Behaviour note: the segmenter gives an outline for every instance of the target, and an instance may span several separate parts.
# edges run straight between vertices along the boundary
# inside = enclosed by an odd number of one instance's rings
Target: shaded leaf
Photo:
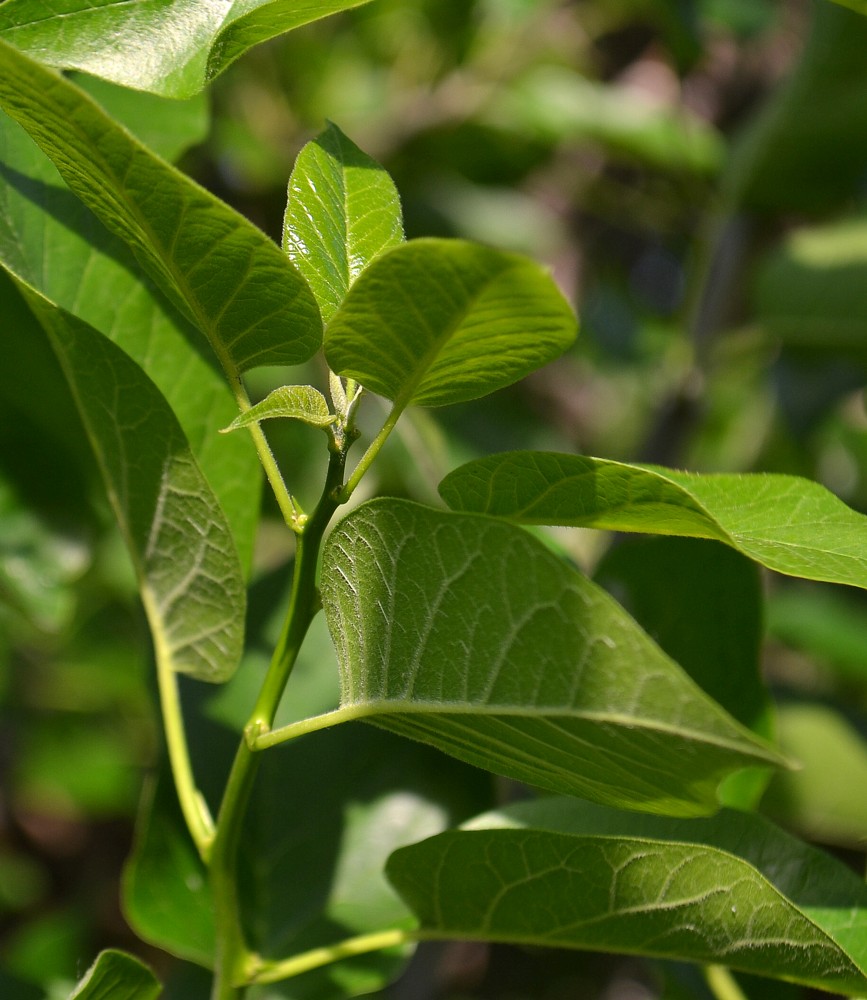
[[[863,543],[867,517],[852,510],[818,483],[792,476],[772,474],[697,474],[565,454],[515,451],[478,460],[454,470],[440,483],[440,493],[450,507],[533,524],[566,525],[705,538],[721,541],[770,569],[784,574],[867,588],[867,552]]]
[[[420,919],[426,936],[458,937],[621,952],[701,962],[718,962],[733,968],[851,994],[863,994],[867,986],[867,886],[837,861],[796,840],[753,814],[727,811],[707,820],[680,821],[616,811],[573,800],[545,799],[520,805],[473,821],[471,830],[448,832],[393,854],[386,873]]]
[[[357,280],[326,330],[325,351],[330,368],[339,374],[354,378],[367,388],[392,400],[399,411],[408,405],[444,405],[476,398],[512,383],[560,355],[575,340],[576,318],[549,275],[529,259],[458,240],[422,239],[399,245],[376,259]]]
[[[103,474],[110,499],[135,566],[158,660],[174,669],[208,681],[224,681],[236,667],[242,647],[245,592],[239,562],[230,531],[218,503],[198,469],[182,431],[157,388],[118,347],[83,322],[52,305],[21,282],[24,297],[48,333],[72,392]]]
[[[207,872],[191,839],[180,810],[170,774],[166,773],[147,783],[136,826],[136,840],[124,871],[122,893],[124,913],[131,926],[142,939],[180,957],[207,967],[213,967],[215,949],[214,906]]]
[[[778,763],[781,759],[716,706],[607,595],[522,530],[487,518],[455,515],[396,500],[378,500],[356,509],[339,524],[326,543],[321,597],[338,652],[341,674],[341,708],[332,721],[357,717],[437,747],[472,764],[542,787],[641,809],[689,816],[715,809],[717,784],[725,774],[753,763]]]
[[[142,267],[179,309],[206,335],[228,377],[258,365],[297,364],[311,357],[320,344],[321,323],[311,291],[280,249],[243,217],[146,149],[113,121],[78,88],[0,41],[0,106],[23,126],[50,158],[68,185],[111,231],[129,244]]]
[[[132,955],[116,950],[106,950],[101,953],[70,996],[68,1000],[156,1000],[162,989],[150,969]]]
[[[265,419],[278,418],[297,419],[316,427],[326,428],[336,421],[336,416],[329,412],[328,404],[322,393],[310,386],[284,386],[272,391],[266,398],[237,417],[225,430],[230,431]]]
[[[243,566],[249,566],[258,514],[261,470],[254,448],[247,435],[221,437],[216,431],[237,416],[237,404],[205,339],[171,307],[139,272],[131,252],[93,217],[92,213],[66,189],[52,164],[19,125],[0,112],[0,172],[6,183],[0,184],[0,265],[29,284],[54,304],[79,317],[118,344],[156,384],[180,422],[194,454],[229,520]],[[37,375],[45,369],[21,347],[28,369],[28,390],[38,392]],[[28,335],[30,355],[36,348],[33,336],[25,334],[17,320],[13,335],[23,342]],[[4,290],[4,303],[11,323],[12,307]],[[39,411],[44,416],[49,411],[43,400]],[[5,344],[8,350],[13,333],[11,328]]]
[[[374,160],[365,154],[332,123],[325,131],[301,150],[290,178],[283,232],[283,248],[308,282],[317,299],[324,323],[328,322],[343,300],[351,284],[371,261],[382,251],[404,241],[402,215],[398,193],[388,173]]]
[[[43,62],[57,67],[78,69],[123,85],[180,99],[195,94],[249,48],[278,35],[334,13],[363,5],[370,0],[177,0],[139,0],[134,4],[121,0],[52,0],[49,13],[31,0],[8,0],[0,6],[0,36]]]

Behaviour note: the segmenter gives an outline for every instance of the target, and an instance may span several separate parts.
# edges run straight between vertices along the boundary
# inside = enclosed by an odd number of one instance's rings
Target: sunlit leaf
[[[794,839],[754,815],[729,810],[709,820],[671,820],[612,810],[573,800],[550,799],[519,805],[472,822],[470,830],[449,832],[397,852],[390,859],[386,873],[418,916],[427,935],[621,952],[718,964],[814,986],[820,989],[862,995],[867,989],[867,886],[837,861]]]
[[[77,87],[0,41],[0,106],[23,126],[49,157],[69,186],[107,227],[131,247],[142,267],[179,309],[206,335],[228,377],[257,365],[296,364],[308,359],[320,345],[321,321],[310,289],[282,252],[252,224],[133,139]]]
[[[271,392],[266,398],[237,417],[225,430],[234,430],[265,419],[280,418],[296,419],[320,428],[327,428],[337,419],[329,410],[327,402],[322,393],[310,386],[283,386]]]
[[[867,517],[854,511],[819,484],[793,476],[772,474],[695,474],[648,466],[638,466],[581,456],[538,452],[513,452],[471,462],[450,473],[440,484],[440,493],[452,509],[488,514],[530,524],[568,525],[714,539],[726,543],[761,564],[783,574],[867,588],[867,550],[864,545]]]
[[[289,193],[284,225],[283,246],[290,258],[307,280],[316,296],[323,319],[327,323],[343,300],[351,284],[368,264],[382,251],[403,241],[402,215],[398,193],[388,173],[375,161],[364,153],[331,123],[322,134],[304,147],[298,156],[289,183]]]
[[[395,500],[378,500],[356,509],[339,524],[326,543],[321,596],[340,661],[342,695],[337,718],[360,718],[437,747],[481,767],[549,789],[646,810],[686,816],[711,811],[717,806],[716,787],[726,774],[753,763],[778,763],[781,759],[709,699],[606,594],[521,529],[488,518],[450,514]]]
[[[436,406],[474,399],[512,383],[560,355],[572,343],[577,328],[574,315],[551,278],[542,268],[526,258],[458,240],[422,239],[403,244],[378,257],[357,280],[328,327],[325,342],[326,357],[333,371],[356,379],[367,388],[393,401],[398,409],[412,404]]]
[[[101,953],[70,996],[68,1000],[155,1000],[161,992],[161,987],[150,969],[132,955],[116,950],[106,950]]]
[[[83,322],[55,307],[25,285],[20,285],[26,300],[46,329],[74,396],[104,478],[108,493],[135,565],[158,659],[174,669],[211,682],[227,679],[237,665],[242,647],[245,592],[236,550],[224,515],[196,465],[180,426],[155,386],[121,349]]]
[[[0,37],[43,62],[58,67],[79,69],[122,85],[181,99],[195,94],[248,49],[271,38],[334,13],[363,5],[370,0],[171,0],[137,0],[133,5],[125,0],[53,0],[48,10],[30,0],[8,0],[0,6]]]

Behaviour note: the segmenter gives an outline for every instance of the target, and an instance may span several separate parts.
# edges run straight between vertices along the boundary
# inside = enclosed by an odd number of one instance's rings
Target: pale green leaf
[[[170,0],[137,0],[132,4],[125,0],[53,0],[48,8],[32,0],[8,0],[0,6],[0,37],[44,63],[65,69],[77,69],[123,85],[173,98],[191,97],[247,50],[260,43],[320,18],[365,4],[370,0]]]
[[[220,436],[216,431],[237,416],[237,403],[204,338],[140,275],[131,252],[93,217],[92,213],[64,186],[54,167],[18,124],[0,112],[0,169],[4,183],[0,183],[0,265],[23,280],[56,305],[79,317],[118,344],[156,384],[179,420],[199,465],[217,496],[231,526],[243,567],[249,566],[258,516],[261,468],[249,435]],[[33,371],[27,385],[36,390]]]
[[[298,364],[313,355],[321,340],[321,321],[310,289],[279,248],[252,224],[147,149],[114,122],[77,87],[0,41],[0,106],[23,126],[49,157],[71,189],[110,229],[131,247],[142,267],[181,311],[206,335],[228,377],[257,365]]]
[[[92,966],[70,995],[69,1000],[154,1000],[161,994],[161,987],[150,969],[132,955],[116,950],[102,951]]]
[[[565,454],[515,451],[468,463],[448,475],[440,485],[440,493],[452,509],[488,514],[530,524],[567,525],[721,540],[769,569],[788,575],[867,588],[867,517],[852,510],[818,483],[792,476],[773,474],[697,474]]]
[[[402,215],[398,193],[388,173],[374,160],[365,154],[332,123],[323,133],[304,147],[297,158],[289,183],[287,208],[284,220],[283,248],[309,283],[317,299],[324,322],[328,322],[344,298],[351,284],[371,261],[384,250],[404,241]]]
[[[325,544],[322,603],[337,649],[341,673],[341,706],[334,721],[357,717],[430,744],[473,764],[545,788],[645,810],[690,816],[716,808],[716,787],[726,774],[754,763],[780,763],[780,758],[708,698],[601,589],[583,577],[522,529],[487,518],[439,512],[404,501],[378,499],[355,510],[340,523]]]
[[[336,416],[329,412],[327,401],[321,392],[310,386],[281,386],[271,392],[266,398],[237,417],[225,430],[228,431],[247,426],[261,420],[275,418],[286,418],[299,420],[316,427],[327,428],[336,420]]]
[[[157,388],[122,350],[85,323],[55,307],[23,283],[18,282],[24,297],[46,330],[71,389],[103,475],[110,499],[135,566],[158,660],[171,668],[207,681],[224,681],[237,666],[242,647],[245,592],[239,560],[225,516],[198,468],[181,429]]]
[[[476,398],[513,383],[561,354],[574,340],[577,325],[573,312],[546,271],[526,258],[458,240],[422,239],[400,245],[377,258],[359,277],[326,330],[325,351],[331,370],[356,379],[365,387],[393,401],[399,411],[409,404],[442,406]]]
[[[574,800],[552,799],[518,805],[472,822],[472,830],[448,832],[393,854],[386,873],[420,919],[425,936],[468,938],[619,952],[726,965],[733,968],[844,993],[864,995],[867,990],[867,886],[841,864],[789,836],[753,814],[727,811],[709,820],[670,820],[607,809]]]

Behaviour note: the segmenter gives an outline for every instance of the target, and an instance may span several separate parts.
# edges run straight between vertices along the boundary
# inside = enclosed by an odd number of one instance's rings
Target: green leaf
[[[325,545],[322,601],[338,653],[341,673],[341,707],[336,718],[359,718],[432,745],[473,764],[545,788],[645,810],[692,816],[716,808],[716,786],[725,774],[753,763],[779,763],[781,759],[714,704],[603,591],[584,578],[523,530],[486,518],[445,513],[398,500],[375,500],[355,510],[338,525]]]
[[[743,725],[767,739],[774,737],[772,703],[761,677],[760,667],[763,632],[763,600],[759,567],[739,553],[715,541],[686,538],[632,538],[612,547],[596,568],[594,579],[608,589],[651,636],[713,699]],[[770,777],[769,769],[756,767],[728,778],[720,796],[726,805],[754,809]]]
[[[272,391],[266,398],[237,417],[224,431],[230,431],[265,419],[278,418],[297,419],[316,427],[327,428],[338,418],[329,411],[327,402],[322,393],[310,386],[284,386]]]
[[[565,454],[515,451],[471,462],[450,473],[440,484],[440,493],[450,508],[506,518],[528,524],[566,525],[705,538],[721,541],[770,569],[788,575],[867,588],[867,552],[863,542],[867,517],[854,511],[819,484],[793,476],[772,474],[696,474]]]
[[[107,950],[102,952],[71,994],[68,1000],[155,1000],[161,992],[161,987],[150,969],[136,958],[124,952],[116,950]]]
[[[0,184],[0,265],[33,287],[54,304],[79,317],[118,344],[156,384],[180,422],[196,458],[229,520],[243,566],[249,566],[257,521],[261,468],[252,443],[245,434],[224,438],[215,432],[237,416],[237,404],[204,338],[171,307],[146,279],[141,280],[133,255],[120,240],[110,234],[64,186],[52,164],[16,123],[0,112],[0,169],[6,183]],[[24,332],[17,320],[13,335],[21,342],[22,363],[29,364],[28,389],[37,393],[36,375],[45,368],[28,356]],[[0,289],[11,322],[10,304],[5,284]],[[48,412],[43,400],[39,414]]]
[[[0,6],[0,37],[43,62],[57,67],[78,69],[125,86],[179,99],[194,95],[248,49],[271,38],[334,13],[363,5],[370,0],[209,0],[200,3],[195,0],[136,0],[134,6],[123,0],[53,0],[48,10],[30,0],[8,0]]]
[[[404,238],[399,196],[390,176],[376,161],[364,153],[333,124],[329,124],[325,131],[301,150],[290,178],[283,234],[283,248],[308,282],[317,299],[324,323],[328,322],[342,302],[351,284],[376,256],[386,249],[401,243]]]
[[[823,990],[863,995],[867,987],[867,886],[844,866],[753,815],[728,810],[708,820],[679,821],[615,811],[572,800],[550,799],[516,806],[473,822],[471,831],[449,832],[394,853],[387,867],[387,875],[421,921],[425,937],[457,937],[620,952],[726,965],[732,968],[814,986]]]
[[[206,967],[213,967],[215,949],[214,906],[207,872],[191,839],[180,810],[171,775],[167,772],[147,783],[136,825],[136,837],[132,852],[124,869],[122,895],[124,913],[131,926],[142,939],[179,957]]]
[[[154,384],[123,351],[85,323],[55,307],[23,283],[19,284],[26,301],[46,330],[69,383],[103,475],[114,511],[135,565],[159,663],[207,681],[223,681],[235,670],[242,648],[245,593],[241,570],[231,533],[217,501],[198,469],[179,424]]]
[[[114,122],[78,88],[0,41],[0,106],[18,121],[51,159],[68,185],[111,231],[129,244],[142,267],[177,307],[206,335],[228,378],[257,365],[297,364],[311,357],[321,342],[321,321],[311,291],[280,249],[253,225],[147,149]]]
[[[458,240],[422,239],[399,245],[376,259],[359,277],[326,330],[325,353],[332,371],[355,379],[367,388],[393,401],[400,411],[409,404],[439,406],[476,398],[509,385],[560,355],[575,340],[575,317],[548,273],[526,258]]]

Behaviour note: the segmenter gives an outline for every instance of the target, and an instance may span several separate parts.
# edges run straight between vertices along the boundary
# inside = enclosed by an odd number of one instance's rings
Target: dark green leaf
[[[142,939],[179,957],[212,968],[215,950],[213,902],[207,872],[191,839],[185,824],[170,775],[166,773],[147,784],[137,822],[135,843],[124,872],[122,899],[125,915],[131,926]]]
[[[458,240],[422,239],[400,245],[377,258],[359,277],[326,330],[325,353],[332,371],[354,378],[369,389],[393,401],[399,410],[410,404],[437,406],[473,399],[510,384],[560,355],[574,341],[576,319],[548,273],[528,259]]]
[[[106,950],[101,953],[70,996],[68,1000],[156,1000],[162,989],[153,974],[146,966],[133,956],[117,950]]]
[[[342,697],[337,718],[360,718],[437,747],[471,763],[541,787],[641,809],[687,816],[716,808],[716,787],[724,775],[753,763],[777,763],[780,759],[711,701],[606,594],[522,530],[489,518],[442,513],[403,501],[377,500],[358,508],[342,521],[326,543],[321,595],[340,661]]]
[[[364,153],[331,123],[322,134],[303,148],[296,161],[290,180],[283,240],[284,249],[306,279],[317,298],[323,321],[327,323],[342,302],[352,282],[379,253],[404,241],[402,215],[398,193],[388,173],[375,161]]]
[[[247,434],[222,437],[216,431],[237,416],[237,405],[205,340],[171,308],[149,283],[138,276],[134,258],[120,240],[112,236],[62,184],[53,165],[17,124],[0,112],[0,170],[5,183],[0,184],[0,264],[66,311],[78,316],[122,347],[158,386],[180,422],[196,458],[230,522],[243,566],[249,565],[257,519],[261,467]],[[22,351],[28,367],[27,391],[39,392],[38,376],[46,367]],[[16,320],[15,336],[25,338]],[[49,409],[43,400],[39,412],[44,415]],[[12,323],[11,304],[3,302]]]
[[[340,11],[363,5],[370,0],[209,0],[194,0],[137,0],[133,5],[123,0],[53,0],[48,10],[30,0],[8,0],[0,6],[0,37],[51,66],[79,69],[122,85],[175,98],[188,97],[196,93],[249,48],[285,32]]]
[[[329,410],[327,402],[322,393],[310,386],[283,386],[271,392],[266,398],[237,417],[225,430],[234,430],[265,419],[278,418],[296,419],[320,428],[327,428],[337,419]]]
[[[135,565],[159,662],[209,682],[225,680],[237,665],[242,647],[245,592],[240,566],[231,533],[217,501],[200,472],[181,429],[157,388],[123,351],[85,323],[55,307],[22,283],[24,297],[47,331],[70,386],[105,480],[108,493]]]
[[[573,800],[549,799],[517,806],[473,822],[471,831],[448,832],[395,853],[386,871],[430,936],[479,938],[539,945],[593,949],[714,963],[834,991],[863,995],[867,987],[867,886],[845,867],[751,814],[728,811],[708,820],[676,821],[611,810]]]
[[[162,290],[207,337],[228,377],[258,365],[297,364],[312,356],[321,340],[321,322],[312,292],[282,252],[252,224],[149,151],[115,123],[78,88],[0,41],[0,106],[22,124],[55,165],[69,186],[109,229],[130,245],[142,266]]]
[[[650,466],[638,466],[580,456],[538,452],[513,452],[473,461],[449,474],[440,485],[440,493],[452,509],[482,513],[531,524],[568,525],[713,539],[721,541],[770,569],[784,574],[867,588],[867,551],[863,542],[867,518],[849,508],[819,484],[793,476],[769,474],[693,474]]]

